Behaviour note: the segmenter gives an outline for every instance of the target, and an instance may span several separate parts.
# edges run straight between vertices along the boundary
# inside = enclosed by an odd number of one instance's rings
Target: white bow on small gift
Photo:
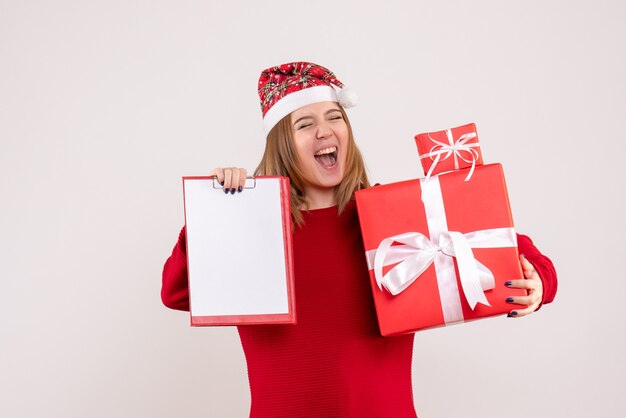
[[[467,163],[471,163],[471,168],[465,180],[466,182],[472,177],[479,154],[475,148],[480,146],[478,142],[468,143],[471,139],[476,138],[477,134],[474,132],[467,133],[462,135],[455,141],[453,137],[451,129],[447,129],[446,132],[448,143],[442,142],[434,139],[428,134],[429,139],[435,144],[428,153],[420,155],[420,159],[431,158],[433,162],[425,177],[426,180],[430,178],[435,168],[439,162],[453,156],[455,169],[459,170],[459,158]],[[470,157],[463,157],[462,152],[468,153]]]

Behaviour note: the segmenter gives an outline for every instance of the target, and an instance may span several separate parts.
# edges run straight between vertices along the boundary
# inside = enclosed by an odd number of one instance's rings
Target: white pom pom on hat
[[[346,87],[344,87],[336,92],[338,101],[341,106],[345,108],[350,108],[356,106],[358,102],[358,96],[354,90]]]

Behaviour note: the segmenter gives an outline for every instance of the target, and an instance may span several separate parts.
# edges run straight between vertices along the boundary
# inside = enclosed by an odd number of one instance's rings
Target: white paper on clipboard
[[[246,180],[246,189],[240,193],[226,194],[214,177],[183,177],[191,321],[192,326],[218,325],[295,323],[295,308],[293,287],[291,233],[291,219],[289,205],[289,180],[285,177],[258,177]]]

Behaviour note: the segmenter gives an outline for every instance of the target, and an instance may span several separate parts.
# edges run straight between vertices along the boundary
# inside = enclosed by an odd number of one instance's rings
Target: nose
[[[329,125],[325,122],[318,124],[318,127],[316,137],[318,139],[325,139],[331,136],[332,134],[332,130]]]

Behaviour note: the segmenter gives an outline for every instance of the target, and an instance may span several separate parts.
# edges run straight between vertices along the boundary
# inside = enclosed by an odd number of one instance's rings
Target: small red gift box
[[[435,132],[425,133],[419,134],[415,136],[415,140],[422,165],[427,178],[433,175],[439,174],[444,172],[466,168],[472,168],[483,163],[482,157],[475,124],[472,123],[462,126]],[[473,171],[469,171],[467,177],[471,177]]]
[[[513,306],[505,301],[508,296],[527,295],[525,290],[504,287],[504,282],[523,278],[518,257],[517,242],[502,167],[499,163],[475,167],[471,181],[466,181],[467,169],[420,179],[373,187],[356,192],[356,200],[381,335],[387,336],[403,334],[418,330],[508,313]]]

